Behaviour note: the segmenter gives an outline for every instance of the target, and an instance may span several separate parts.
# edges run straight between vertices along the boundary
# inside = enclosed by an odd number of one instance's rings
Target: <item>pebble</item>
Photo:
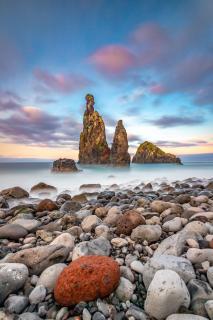
[[[205,306],[204,304],[207,313],[210,319],[211,320],[213,320],[213,300],[207,300],[209,301],[205,302]]]
[[[144,269],[144,265],[139,261],[133,261],[130,265],[130,266],[132,270],[137,272],[138,273],[143,274]]]
[[[46,290],[44,286],[42,285],[37,285],[32,291],[29,296],[29,300],[31,304],[37,304],[41,302],[45,299],[46,295]]]
[[[127,300],[131,300],[132,294],[133,296],[134,289],[134,285],[127,279],[123,277],[121,277],[120,280],[120,282],[116,290],[116,294],[120,301],[126,302]]]
[[[63,263],[57,263],[59,264],[55,264],[45,269],[41,274],[38,280],[37,285],[43,285],[49,291],[53,291],[54,288],[59,275],[64,269],[67,265]]]
[[[25,296],[13,295],[11,296],[5,300],[4,306],[6,310],[10,313],[20,314],[26,307],[28,305],[29,301],[28,297]]]

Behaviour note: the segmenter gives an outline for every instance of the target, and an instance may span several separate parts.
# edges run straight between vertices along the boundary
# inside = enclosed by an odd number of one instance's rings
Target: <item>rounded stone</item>
[[[19,240],[21,238],[25,237],[28,233],[28,231],[22,226],[18,224],[7,224],[1,227],[0,228],[0,239],[6,239],[15,240]]]
[[[5,309],[10,313],[20,314],[26,307],[27,306],[29,301],[28,297],[24,296],[12,295],[5,301],[4,305]],[[1,320],[1,316],[0,318]]]
[[[50,291],[52,291],[54,288],[57,280],[59,276],[64,269],[67,265],[63,263],[58,263],[49,267],[42,272],[38,280],[37,285],[42,285]]]
[[[181,230],[182,226],[182,221],[180,217],[176,217],[173,219],[168,221],[163,224],[162,229],[167,232],[176,232],[180,230]]]
[[[74,247],[75,242],[75,238],[69,233],[62,233],[62,234],[55,238],[50,244],[53,245],[61,245],[69,249],[70,250],[72,250]]]
[[[121,235],[119,234],[130,235],[132,231],[132,230],[136,228],[137,226],[142,225],[146,223],[145,219],[136,211],[135,210],[131,210],[127,212],[119,217],[117,221],[116,228],[117,226],[116,233],[116,234]]]
[[[165,319],[168,320],[209,320],[205,317],[199,316],[200,315],[188,314],[173,314],[169,316]]]
[[[209,283],[213,289],[213,266],[209,268],[208,268],[207,272],[207,276]]]
[[[134,290],[134,285],[127,279],[121,276],[119,285],[116,290],[116,295],[119,299],[119,300],[124,302],[130,300],[133,294]]]
[[[184,307],[188,308],[190,304],[190,296],[187,288],[185,284],[182,280],[177,273],[171,270],[160,270],[155,273],[155,275],[148,289],[147,296],[145,302],[145,310],[148,315],[157,319],[158,320],[164,319],[171,314],[179,311],[180,307]]]
[[[9,294],[15,292],[21,288],[23,286],[27,279],[28,275],[28,271],[27,267],[23,264],[17,263],[0,263],[0,304],[2,303]]]
[[[158,225],[141,225],[132,230],[131,239],[135,241],[140,240],[145,241],[143,240],[147,240],[148,243],[154,242],[159,240],[162,233],[162,230],[160,226]]]
[[[31,292],[29,296],[29,300],[31,304],[37,304],[41,302],[45,299],[46,295],[46,290],[44,286],[42,285],[37,285]]]
[[[79,303],[81,301],[90,301],[100,298],[106,297],[114,291],[118,285],[120,277],[120,271],[119,266],[116,261],[111,258],[102,256],[86,256],[78,259],[71,263],[68,267],[63,270],[58,279],[54,291],[54,295],[57,302],[63,306],[67,306]]]
[[[50,199],[45,199],[43,200],[38,204],[37,209],[38,212],[49,211],[57,210],[58,208],[58,207],[55,202],[54,202]]]
[[[81,225],[81,226],[84,232],[90,232],[95,229],[94,228],[102,223],[102,220],[95,215],[92,215],[85,217],[82,222]]]

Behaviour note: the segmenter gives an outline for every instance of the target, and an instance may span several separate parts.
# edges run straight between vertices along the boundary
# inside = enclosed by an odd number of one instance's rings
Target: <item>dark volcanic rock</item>
[[[111,159],[111,164],[121,166],[129,165],[130,163],[130,156],[128,152],[128,143],[127,134],[122,122],[122,120],[119,120],[116,127],[114,137],[112,146],[111,150],[110,161]]]
[[[54,161],[53,164],[52,171],[55,172],[75,172],[79,171],[76,165],[74,160],[73,159],[69,159],[63,158],[64,159],[59,159]]]
[[[87,94],[86,98],[87,102],[87,109],[84,114],[83,125],[83,130],[80,135],[79,154],[79,163],[84,164],[108,164],[110,161],[110,150],[106,141],[105,126],[104,122],[102,118],[96,110],[95,112],[93,108],[94,102],[94,97],[92,102],[89,100],[92,100],[87,98],[92,96]],[[89,108],[88,106],[89,103]]]
[[[145,143],[140,144],[135,155],[132,160],[133,163],[172,163],[181,164],[181,160],[174,155],[169,153],[166,153],[159,148],[155,145],[147,141],[143,142]]]

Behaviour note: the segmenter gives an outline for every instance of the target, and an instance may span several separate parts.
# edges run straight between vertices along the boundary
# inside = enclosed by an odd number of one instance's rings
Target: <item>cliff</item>
[[[110,150],[106,141],[105,126],[104,122],[102,118],[97,111],[94,111],[94,97],[91,95],[87,95],[86,98],[87,103],[83,121],[83,130],[80,135],[79,152],[79,164],[108,164],[110,161]]]
[[[125,166],[130,164],[130,156],[128,152],[128,140],[126,131],[123,125],[122,120],[119,120],[116,127],[114,137],[112,146],[111,150],[110,159],[111,164],[119,166]]]
[[[133,163],[172,163],[181,164],[181,160],[174,155],[169,153],[166,153],[158,147],[152,143],[147,141],[143,142],[145,143],[140,144],[132,160]]]

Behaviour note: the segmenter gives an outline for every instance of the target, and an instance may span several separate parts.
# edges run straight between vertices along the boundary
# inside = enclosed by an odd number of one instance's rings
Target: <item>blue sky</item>
[[[209,0],[132,1],[124,0],[82,0],[78,1],[70,0],[0,0],[0,155],[7,157],[41,157],[54,158],[58,156],[71,156],[77,159],[78,139],[81,127],[85,93],[94,93],[96,103],[95,107],[105,119],[108,142],[111,142],[116,121],[122,118],[129,137],[130,152],[134,153],[139,143],[148,140],[158,144],[163,150],[179,154],[208,153],[213,152],[212,126],[213,122],[213,54],[212,32],[213,10],[213,2]]]

